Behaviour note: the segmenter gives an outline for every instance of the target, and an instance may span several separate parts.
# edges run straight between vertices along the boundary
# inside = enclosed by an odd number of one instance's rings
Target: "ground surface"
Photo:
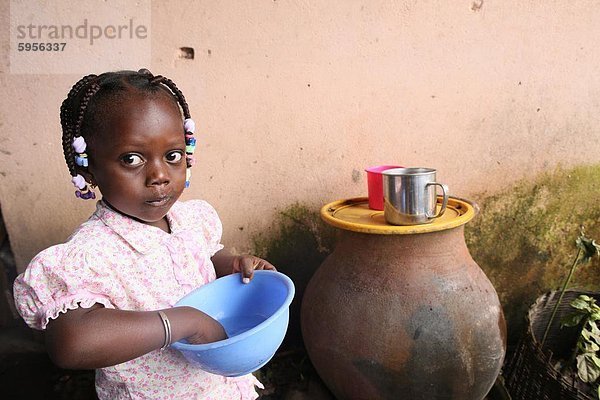
[[[46,354],[40,340],[29,330],[21,325],[17,327],[0,329],[0,399],[21,400],[96,400],[93,371],[72,371],[60,369],[54,366]],[[336,400],[319,378],[304,351],[298,349],[280,351],[267,366],[256,373],[266,388],[260,391],[260,400]],[[498,388],[494,388],[486,400],[504,400]]]
[[[94,388],[94,371],[72,371],[58,368],[49,359],[41,342],[41,338],[28,328],[21,325],[15,327],[0,329],[0,399],[21,400],[97,400]],[[306,355],[303,351],[283,351],[275,356],[268,366],[256,373],[265,385],[265,389],[260,391],[261,400],[333,400],[333,397],[319,379]]]

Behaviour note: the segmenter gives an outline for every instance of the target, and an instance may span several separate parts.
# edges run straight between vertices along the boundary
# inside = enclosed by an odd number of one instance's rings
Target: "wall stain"
[[[481,10],[483,6],[484,1],[482,0],[477,0],[472,2],[471,9],[472,11],[477,12]]]
[[[561,287],[576,252],[575,241],[579,232],[579,226],[583,224],[589,237],[600,241],[600,204],[597,197],[600,192],[600,165],[581,166],[568,170],[559,168],[552,172],[542,174],[533,181],[522,181],[504,192],[476,200],[481,205],[481,212],[465,229],[465,236],[471,255],[491,280],[497,291],[507,319],[509,344],[514,344],[525,330],[525,314],[536,298],[543,293]],[[600,258],[594,258],[590,263],[579,267],[570,287],[591,290],[600,290]]]
[[[335,246],[336,238],[336,229],[328,225],[321,220],[319,211],[301,203],[294,203],[281,211],[276,215],[271,228],[262,233],[258,234],[252,238],[252,249],[254,254],[269,261],[281,272],[289,276],[295,284],[296,294],[290,308],[290,321],[288,330],[283,347],[303,347],[303,343],[300,328],[300,309],[303,295],[306,287],[311,277],[324,260],[331,252]]]
[[[575,243],[580,225],[584,225],[589,237],[600,241],[600,204],[597,199],[600,188],[600,164],[573,168],[568,170],[561,168],[542,174],[532,181],[522,181],[502,192],[492,195],[473,196],[481,207],[481,213],[465,227],[465,237],[470,253],[492,282],[498,293],[507,320],[509,344],[515,344],[525,328],[525,314],[538,296],[545,292],[559,288],[565,278],[576,251]],[[282,272],[291,277],[296,286],[296,296],[290,310],[290,326],[284,345],[303,345],[300,330],[300,309],[303,293],[312,275],[334,248],[336,241],[336,229],[322,222],[318,211],[305,204],[295,203],[277,213],[270,228],[252,237],[253,253],[268,260]],[[571,287],[589,290],[600,290],[600,258],[594,258],[589,264],[580,266],[575,275]]]

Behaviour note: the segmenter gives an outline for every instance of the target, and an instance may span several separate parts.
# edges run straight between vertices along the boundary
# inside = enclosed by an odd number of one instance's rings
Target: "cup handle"
[[[438,214],[433,216],[428,214],[427,215],[428,218],[432,219],[440,217],[443,215],[446,209],[448,200],[448,194],[449,190],[447,186],[447,185],[440,183],[435,182],[431,182],[426,184],[426,187],[433,186],[440,186],[442,190],[443,194],[443,199],[441,208]]]

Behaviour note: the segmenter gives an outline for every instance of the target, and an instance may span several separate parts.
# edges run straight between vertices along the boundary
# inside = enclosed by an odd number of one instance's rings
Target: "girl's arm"
[[[164,327],[157,311],[140,312],[109,309],[97,304],[89,308],[80,308],[66,312],[48,323],[45,336],[47,349],[52,360],[60,367],[68,369],[93,369],[114,365],[131,360],[163,346],[165,339]],[[186,337],[191,343],[206,343],[224,339],[227,337],[221,325],[209,316],[191,307],[177,307],[162,310],[168,317],[172,330],[172,343]]]
[[[254,270],[277,270],[274,266],[267,261],[255,256],[247,255],[234,256],[226,249],[222,249],[215,254],[211,259],[215,268],[217,277],[225,276],[237,272],[241,272],[244,283],[248,283],[252,279]]]
[[[118,364],[138,357],[163,346],[165,338],[164,327],[157,311],[130,311],[110,309],[97,304],[89,308],[80,308],[68,311],[49,321],[46,330],[46,346],[52,360],[59,366],[66,369],[94,369]],[[192,343],[207,343],[225,339],[226,334],[222,326],[207,314],[191,307],[177,307],[161,310],[168,316],[172,330],[172,342],[185,338]],[[212,259],[218,277],[241,271],[245,282],[249,282],[253,275],[253,271],[257,269],[275,270],[274,266],[260,258],[246,255],[234,256],[228,251],[224,249],[215,254]]]

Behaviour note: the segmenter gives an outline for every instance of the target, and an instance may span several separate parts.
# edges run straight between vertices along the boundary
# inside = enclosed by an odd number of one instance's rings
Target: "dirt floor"
[[[0,399],[21,400],[41,399],[46,400],[96,400],[93,371],[76,371],[60,369],[52,363],[46,353],[40,335],[19,323],[13,328],[0,328]],[[334,400],[334,398],[317,376],[305,352],[301,350],[287,350],[278,353],[268,365],[256,373],[266,388],[259,392],[261,400]]]
[[[38,348],[30,348],[25,351],[17,347],[13,351],[0,354],[0,398],[15,400],[30,400],[34,399],[53,400],[97,400],[94,388],[94,371],[70,371],[61,369],[54,366],[46,354]],[[301,351],[289,351],[277,355],[268,366],[257,372],[258,377],[265,384],[265,389],[259,391],[261,400],[336,400],[316,374],[305,353]],[[487,400],[503,400],[506,398],[499,395],[498,389],[494,387]]]
[[[0,356],[0,399],[21,400],[44,399],[53,400],[96,400],[93,371],[70,371],[60,369],[54,366],[44,353],[15,354]],[[265,383],[265,377],[260,377],[265,384],[265,390],[259,390],[261,400],[334,400],[334,398],[320,381],[305,379],[298,380],[294,377],[276,377],[270,374],[271,381]],[[286,378],[291,379],[285,382]]]
[[[13,327],[0,329],[0,398],[20,400],[45,399],[53,400],[58,399],[64,400],[71,399],[96,399],[94,387],[94,375],[92,371],[68,371],[62,370],[53,365],[46,353],[40,337],[23,325],[19,325]]]
[[[96,400],[93,371],[70,371],[55,367],[46,354],[38,336],[26,327],[20,325],[16,327],[0,329],[0,398],[15,400]],[[261,400],[335,400],[334,397],[319,378],[303,349],[279,351],[268,365],[256,373],[266,388],[259,392]],[[487,400],[505,400],[497,384],[488,395]]]

